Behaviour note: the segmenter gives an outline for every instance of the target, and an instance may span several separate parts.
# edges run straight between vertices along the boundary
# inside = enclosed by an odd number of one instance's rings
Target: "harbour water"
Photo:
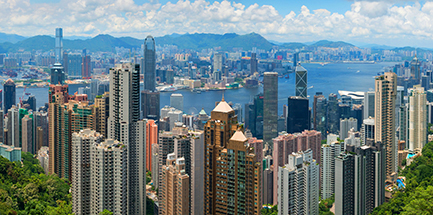
[[[374,78],[379,72],[383,72],[385,68],[397,64],[390,62],[372,64],[329,64],[322,66],[319,64],[302,64],[308,70],[308,94],[310,97],[310,107],[314,96],[318,92],[322,92],[326,97],[331,93],[337,94],[338,90],[357,91],[364,91],[373,90],[374,86]],[[255,88],[242,88],[233,90],[217,91],[204,91],[200,94],[186,90],[180,90],[175,93],[181,93],[184,97],[184,113],[198,113],[203,108],[209,115],[214,106],[215,102],[221,100],[223,92],[226,101],[241,104],[244,108],[244,104],[250,102],[256,94],[264,91],[262,87]],[[295,74],[290,74],[290,79],[279,78],[278,83],[279,114],[282,114],[282,106],[287,103],[287,98],[294,95],[295,91]],[[48,102],[48,88],[27,88],[25,93],[30,93],[36,97],[38,108]],[[162,107],[170,104],[170,95],[174,92],[161,92],[160,105]],[[24,88],[17,88],[16,93],[18,103],[20,97],[27,98],[28,96],[23,93]],[[81,85],[72,85],[69,90],[70,94],[76,92]],[[0,85],[0,89],[2,89],[3,85]]]

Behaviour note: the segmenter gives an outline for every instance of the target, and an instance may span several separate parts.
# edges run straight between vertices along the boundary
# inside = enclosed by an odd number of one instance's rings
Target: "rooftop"
[[[230,140],[239,141],[239,142],[243,142],[247,141],[247,139],[243,133],[242,131],[236,131],[233,136],[232,136]]]
[[[233,111],[233,110],[228,103],[223,100],[222,101],[218,103],[218,104],[213,110],[214,112],[218,112],[227,113]]]

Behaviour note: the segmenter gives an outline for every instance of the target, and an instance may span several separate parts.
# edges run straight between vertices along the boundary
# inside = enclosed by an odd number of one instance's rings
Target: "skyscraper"
[[[62,28],[56,28],[55,33],[56,31],[55,38],[55,63],[59,63],[61,64],[63,60],[63,32]]]
[[[67,72],[68,78],[74,79],[72,78],[78,79],[83,77],[82,74],[82,69],[83,59],[81,54],[73,53],[71,53],[67,55],[67,59],[68,73]],[[52,84],[56,84],[58,83],[54,83]]]
[[[51,69],[51,73],[50,74],[51,76],[50,83],[55,85],[58,84],[64,84],[65,78],[65,76],[63,68],[61,64],[59,63],[55,63]]]
[[[158,143],[158,126],[156,125],[154,120],[149,120],[147,121],[146,130],[146,166],[147,170],[152,171],[152,147],[153,145]]]
[[[9,110],[8,108],[7,126],[6,124],[7,133],[8,134],[4,136],[7,136],[7,145],[10,145],[16,147],[21,147],[19,139],[20,139],[19,136],[19,110],[14,104]]]
[[[156,91],[156,50],[155,41],[153,37],[149,35],[146,38],[144,44],[144,57],[143,62],[144,66],[143,66],[142,70],[144,74],[144,89],[141,93],[141,105],[142,117],[157,120],[159,120],[160,114],[160,95],[159,91]]]
[[[242,131],[238,130],[237,118],[232,108],[222,99],[211,113],[211,119],[205,124],[205,147],[205,209],[203,214],[259,214],[261,209],[260,191],[261,165],[255,162],[256,158],[252,152],[252,148],[248,147],[247,140]]]
[[[309,110],[308,109],[309,103],[308,98],[306,98],[298,96],[293,96],[288,98],[288,102],[287,121],[287,133],[292,133],[301,132],[305,130],[309,130],[310,128]]]
[[[88,55],[84,55],[82,56],[81,73],[81,77],[86,78],[90,78],[92,76],[91,72],[91,57]]]
[[[92,106],[92,112],[93,116],[92,129],[93,129],[98,132],[103,136],[103,139],[107,138],[108,134],[108,127],[109,107],[109,92],[105,92],[103,95],[97,96],[96,97]]]
[[[172,95],[171,93],[170,100],[170,106],[175,108],[181,111],[183,111],[183,106],[184,108],[183,101],[183,95],[178,93],[173,93]]]
[[[185,171],[185,166],[186,166],[184,158],[176,158],[176,154],[172,153],[167,155],[166,164],[162,166],[161,173],[161,185],[158,189],[163,197],[159,199],[159,214],[165,215],[174,214],[190,214],[190,179],[189,175]]]
[[[355,193],[354,195],[355,187],[355,180],[354,176],[355,166],[355,160],[353,154],[341,154],[335,158],[335,193],[336,193],[335,198],[335,214],[354,214],[354,210],[355,200],[354,201]]]
[[[222,72],[223,58],[222,54],[220,53],[216,53],[215,55],[214,53],[213,62],[213,70],[214,74],[216,72]]]
[[[288,156],[288,163],[283,167],[278,167],[278,175],[280,176],[278,180],[278,214],[304,214],[319,215],[319,167],[313,158],[311,149],[304,152],[293,153]]]
[[[27,152],[29,152],[33,154],[36,154],[37,151],[35,149],[34,139],[33,132],[33,119],[28,116],[30,115],[25,115],[22,119],[22,130],[22,151]]]
[[[426,94],[421,86],[417,85],[411,91],[409,97],[409,128],[409,151],[413,153],[414,152],[420,152],[424,146],[427,142],[427,110]]]
[[[332,143],[322,145],[321,150],[321,165],[322,163],[321,170],[321,195],[322,199],[326,199],[330,198],[335,191],[335,157],[339,155],[341,155],[340,154],[342,150],[341,144],[337,141]],[[344,151],[344,146],[343,149]]]
[[[395,126],[396,122],[395,115],[395,106],[397,90],[397,75],[392,72],[385,72],[384,75],[377,77],[375,83],[375,142],[381,142],[385,147],[386,171],[386,175],[387,179],[393,180],[396,175],[398,158],[397,160],[397,153],[398,149],[396,145],[396,130]]]
[[[145,80],[144,88],[145,90],[154,91],[156,90],[155,86],[156,78],[155,80],[156,72],[156,50],[155,41],[153,37],[149,35],[145,38],[144,47],[144,65],[143,69],[144,75],[144,82]]]
[[[296,91],[296,96],[301,96],[299,97],[307,98],[308,95],[307,90],[307,80],[308,74],[306,69],[299,64],[295,67],[296,85],[295,87]]]
[[[103,162],[104,159],[91,164],[91,149],[94,145],[102,143],[102,135],[93,130],[88,129],[84,129],[77,133],[72,133],[72,145],[71,149],[72,157],[72,184],[71,189],[72,197],[73,213],[78,215],[85,214],[90,214],[91,208],[91,198],[92,192],[91,181],[92,173],[100,177],[103,177],[103,175],[99,175],[98,172],[91,172],[91,165],[97,165]],[[99,188],[93,187],[93,190],[97,190]],[[103,180],[103,178],[98,178],[98,180]],[[107,176],[105,179],[109,180]]]
[[[375,96],[375,92],[365,92],[364,97],[364,113],[363,115],[364,119],[368,119],[370,117],[374,117],[375,115],[374,116]]]
[[[251,74],[255,74],[253,73],[258,72],[258,62],[256,57],[256,53],[254,52],[252,53],[251,54]]]
[[[263,139],[265,143],[272,145],[272,138],[278,137],[277,119],[278,121],[278,73],[274,72],[265,72],[263,81],[264,83],[263,89],[264,93],[263,108]]]
[[[314,110],[313,111],[314,117],[313,115],[314,130],[320,131],[323,135],[326,135],[327,127],[327,101],[325,97],[323,96],[321,92],[316,92],[316,94],[314,97],[314,102],[313,106]]]
[[[415,84],[416,83],[418,84],[420,83],[421,75],[420,67],[420,63],[416,55],[411,62],[410,65],[410,72],[411,78],[416,80]]]
[[[356,131],[358,131],[357,123],[358,125],[357,119],[351,118],[347,119],[347,118],[345,119],[340,119],[340,131],[339,138],[342,140],[346,139],[348,137],[348,133],[352,128]]]
[[[120,64],[110,70],[110,98],[108,138],[119,141],[126,145],[128,153],[127,176],[127,186],[122,194],[125,198],[122,202],[126,204],[126,210],[124,214],[144,214],[146,210],[146,158],[146,120],[139,120],[140,116],[140,108],[139,103],[140,97],[139,88],[139,64],[134,65],[128,63],[124,64]]]
[[[4,105],[4,111],[8,111],[13,105],[16,105],[16,86],[13,80],[11,79],[9,79],[5,81],[3,88],[4,88],[3,92],[3,96],[4,100],[3,99]]]

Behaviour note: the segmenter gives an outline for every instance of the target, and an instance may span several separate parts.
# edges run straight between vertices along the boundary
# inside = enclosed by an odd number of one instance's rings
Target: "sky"
[[[44,35],[54,35],[55,27],[63,27],[64,36],[82,36],[89,37],[101,34],[109,34],[115,36],[130,36],[142,39],[148,35],[159,36],[175,33],[181,34],[188,33],[214,33],[218,34],[229,33],[247,34],[253,32],[260,34],[269,40],[281,42],[309,42],[325,39],[330,40],[351,42],[355,44],[375,44],[395,46],[411,46],[433,48],[433,1],[384,0],[380,1],[368,0],[363,1],[339,0],[266,0],[213,1],[208,0],[87,0],[0,0],[0,32],[17,34],[25,36]]]

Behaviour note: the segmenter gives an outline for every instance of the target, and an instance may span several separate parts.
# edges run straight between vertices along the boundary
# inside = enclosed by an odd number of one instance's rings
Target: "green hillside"
[[[34,158],[32,154],[22,152],[23,165],[19,162],[11,162],[0,155],[0,214],[9,215],[16,214],[20,215],[29,214],[35,215],[56,214],[72,214],[71,197],[69,191],[70,187],[67,181],[54,175],[45,175],[44,171],[40,165],[38,160]]]
[[[321,40],[309,46],[310,47],[326,47],[330,48],[345,47],[354,47],[354,45],[352,44],[341,41],[337,41],[337,42],[325,40]]]
[[[397,191],[393,194],[393,198],[387,203],[385,203],[379,207],[375,208],[372,214],[375,215],[408,214],[417,214],[422,215],[433,214],[433,142],[429,142],[422,150],[422,156],[415,158],[414,162],[413,162],[402,171],[400,175],[406,176],[406,188],[401,191]]]

